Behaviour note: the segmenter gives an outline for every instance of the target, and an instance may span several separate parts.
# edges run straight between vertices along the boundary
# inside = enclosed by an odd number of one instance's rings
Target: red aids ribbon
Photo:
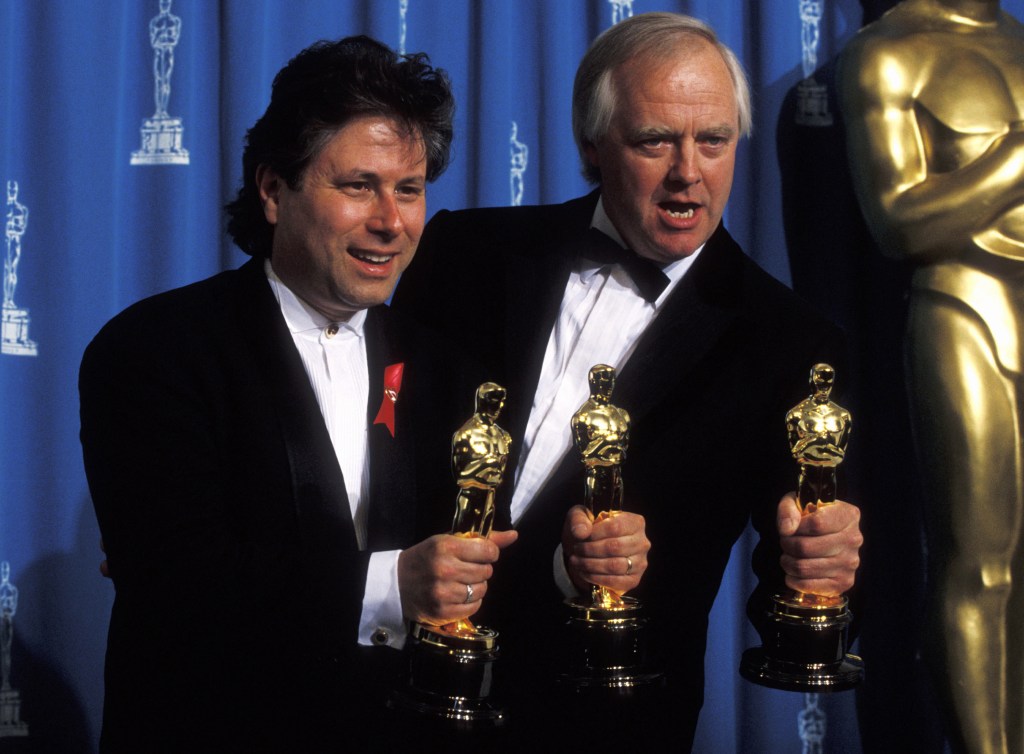
[[[395,437],[395,407],[401,387],[404,368],[404,363],[396,363],[386,367],[384,371],[384,394],[380,408],[373,424],[384,424],[392,436]]]

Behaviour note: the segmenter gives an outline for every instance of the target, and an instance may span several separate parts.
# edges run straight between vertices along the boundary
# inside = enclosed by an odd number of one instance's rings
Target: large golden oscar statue
[[[852,170],[861,207],[875,236],[887,254],[916,263],[905,349],[909,369],[908,386],[918,454],[928,504],[932,610],[929,654],[947,710],[954,747],[976,753],[1024,752],[1024,600],[1021,537],[1024,532],[1024,452],[1022,448],[1022,335],[1024,331],[1024,26],[1000,10],[999,0],[907,0],[861,31],[846,48],[840,60],[840,92]],[[893,448],[893,463],[899,463],[899,449]]]

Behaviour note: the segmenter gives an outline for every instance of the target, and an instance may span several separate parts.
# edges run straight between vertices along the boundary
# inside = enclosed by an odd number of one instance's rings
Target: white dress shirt
[[[703,249],[703,245],[692,254],[661,268],[670,281],[653,304],[644,298],[628,273],[620,264],[603,265],[582,259],[569,276],[556,322],[549,338],[516,472],[511,511],[513,526],[517,524],[572,447],[571,418],[589,396],[589,370],[595,364],[607,364],[621,372],[646,329],[657,317],[670,295]],[[556,584],[566,597],[576,595],[576,590],[565,568],[562,547],[558,544],[553,555],[552,568]],[[604,210],[602,197],[598,199],[591,225],[625,248],[625,244]],[[566,501],[567,511],[573,501]]]
[[[366,550],[369,478],[367,410],[369,385],[365,336],[366,310],[357,311],[347,322],[333,322],[302,300],[279,279],[268,260],[263,267],[300,356],[325,422],[344,480],[359,550]],[[359,643],[385,645],[400,648],[404,642],[405,632],[398,587],[397,562],[400,551],[371,552],[369,563],[358,636]]]
[[[558,317],[549,338],[515,476],[515,485],[511,505],[512,520],[515,525],[552,476],[565,455],[572,447],[570,419],[590,395],[588,379],[590,368],[597,364],[607,364],[621,372],[643,334],[663,309],[668,298],[700,253],[702,246],[692,254],[661,268],[670,281],[655,303],[648,302],[620,264],[600,265],[583,260],[569,275]],[[599,199],[591,225],[625,247]],[[567,510],[573,501],[566,501]]]

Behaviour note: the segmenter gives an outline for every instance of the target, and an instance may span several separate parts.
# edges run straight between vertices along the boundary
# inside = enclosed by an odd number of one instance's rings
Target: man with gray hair
[[[722,225],[739,140],[752,127],[749,89],[741,64],[704,23],[673,13],[650,13],[624,20],[599,36],[580,63],[573,94],[573,127],[585,174],[598,188],[588,196],[559,205],[441,212],[427,225],[418,257],[399,285],[394,304],[448,335],[475,344],[492,377],[508,387],[507,429],[524,440],[513,449],[514,485],[506,485],[496,526],[513,525],[520,533],[518,546],[501,559],[480,615],[502,629],[508,666],[527,670],[523,684],[540,679],[551,629],[563,621],[558,590],[550,586],[552,554],[567,576],[563,590],[587,591],[591,582],[623,592],[635,589],[651,616],[651,643],[668,673],[664,697],[601,725],[601,735],[627,730],[631,741],[690,745],[702,700],[707,618],[734,543],[751,518],[761,537],[752,562],[760,580],[748,614],[758,623],[772,594],[787,588],[838,596],[853,586],[861,539],[858,509],[844,501],[803,519],[792,492],[796,474],[785,438],[784,416],[804,396],[807,368],[820,361],[837,364],[841,333],[747,258]],[[584,468],[571,454],[570,416],[587,396],[587,371],[597,362],[613,366],[619,375],[615,399],[632,417],[630,454],[623,471],[626,514],[593,524],[581,506]],[[475,287],[488,279],[490,316],[470,319],[459,315],[461,292]],[[574,712],[561,708],[557,715],[593,725],[594,708]],[[658,557],[647,563],[651,541]]]

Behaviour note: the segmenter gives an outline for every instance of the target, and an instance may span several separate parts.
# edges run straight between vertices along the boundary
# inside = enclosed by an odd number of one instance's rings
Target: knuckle
[[[802,580],[811,579],[814,575],[814,571],[809,562],[802,559],[794,559],[787,570],[791,575]]]
[[[808,556],[806,543],[800,539],[792,539],[784,544],[783,549],[786,556],[793,560],[796,560],[804,558]]]
[[[450,555],[453,551],[456,543],[451,535],[436,535],[431,540],[432,544],[431,551],[434,557],[442,557]]]
[[[451,562],[447,560],[436,562],[434,571],[435,581],[441,582],[454,580],[455,575],[454,570],[455,570]]]
[[[821,535],[828,532],[828,527],[823,516],[813,515],[808,515],[804,520],[807,533],[814,536]]]
[[[446,602],[446,595],[443,586],[439,583],[435,582],[428,591],[427,595],[428,601],[428,605],[432,608],[436,609]]]

